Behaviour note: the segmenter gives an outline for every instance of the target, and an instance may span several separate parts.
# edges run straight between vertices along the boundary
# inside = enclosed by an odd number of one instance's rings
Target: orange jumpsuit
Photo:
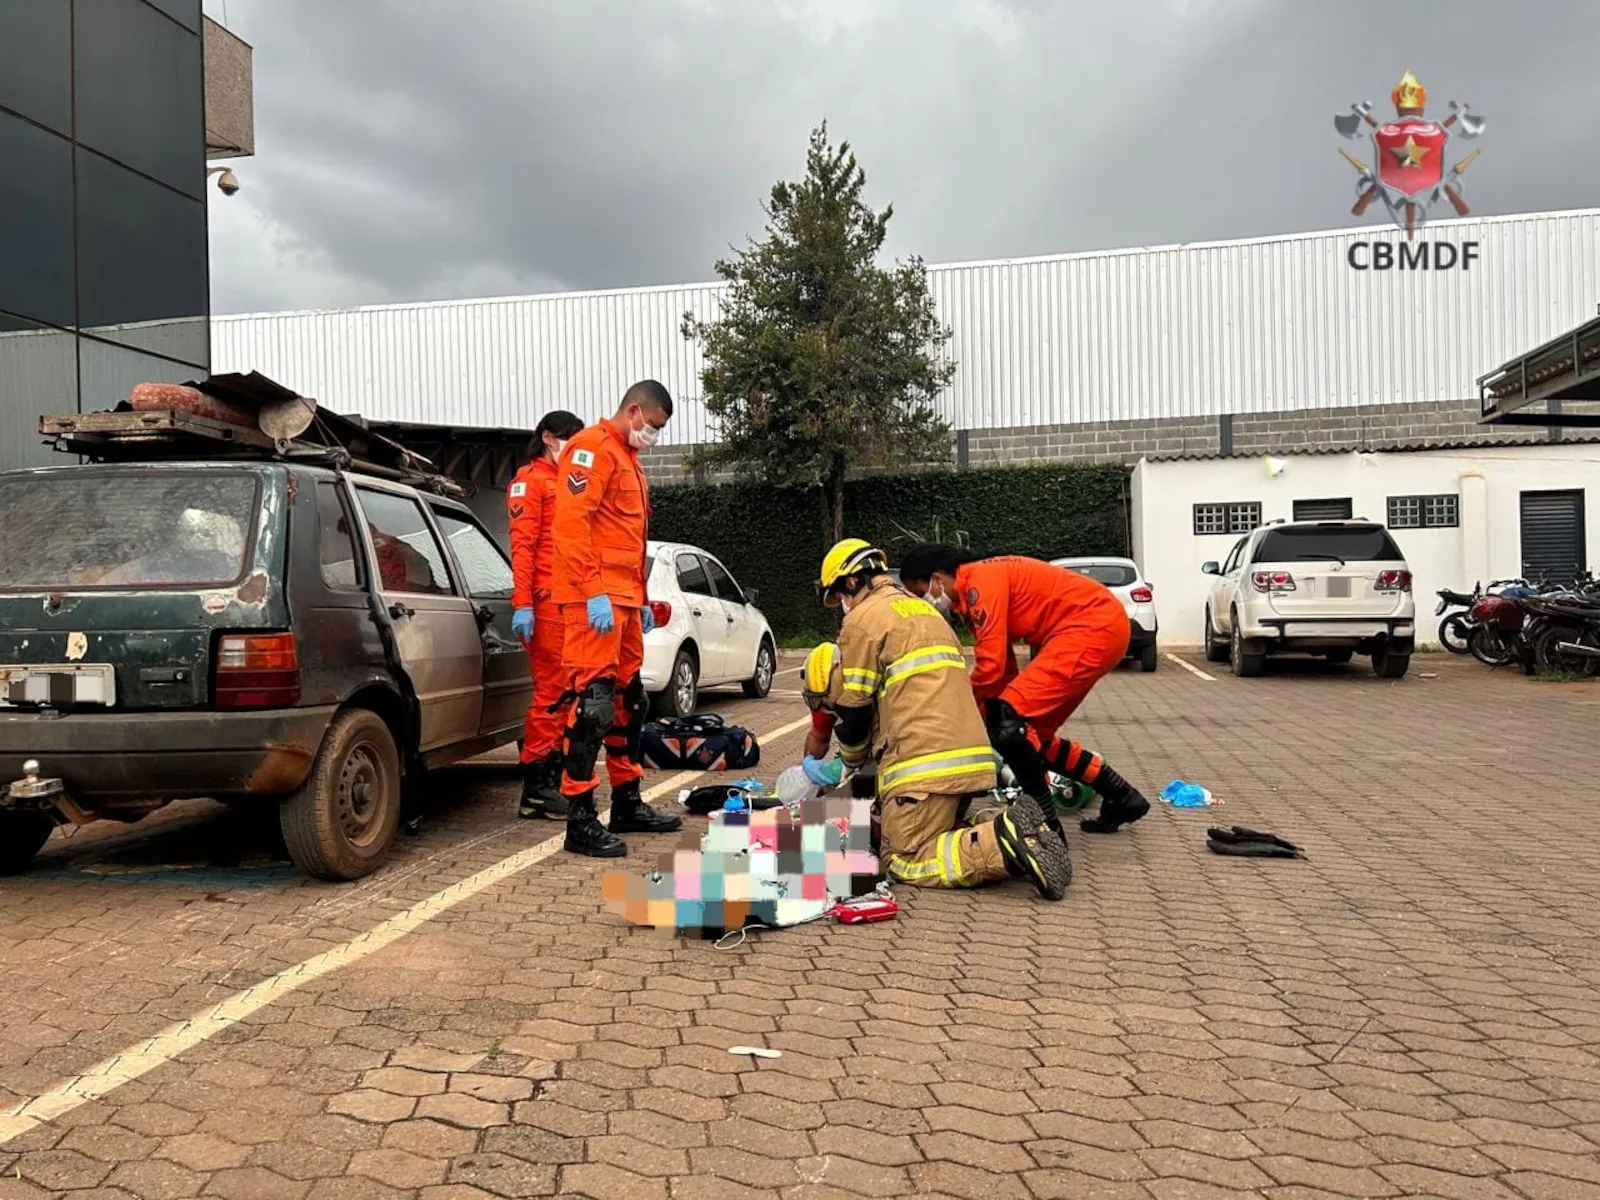
[[[602,421],[581,431],[567,443],[557,469],[552,580],[553,601],[560,606],[564,631],[563,659],[567,691],[578,696],[594,681],[609,678],[615,683],[616,714],[605,740],[608,779],[613,789],[639,779],[643,773],[627,745],[630,718],[625,693],[632,689],[642,701],[638,681],[643,662],[642,608],[647,604],[645,565],[650,506],[648,488],[636,451],[610,421]],[[599,634],[589,626],[586,601],[600,594],[609,596],[616,621],[611,633]],[[562,794],[576,797],[594,789],[593,779],[574,779],[563,771]],[[576,720],[576,702],[567,728]]]
[[[557,465],[543,456],[524,466],[514,477],[507,491],[509,534],[514,581],[512,600],[513,609],[532,608],[534,615],[533,637],[527,648],[534,693],[526,715],[521,760],[525,765],[545,758],[558,747],[565,722],[564,713],[553,711],[567,685],[562,668],[564,633],[561,607],[554,601],[551,588],[554,557],[553,531],[557,482]]]
[[[1008,556],[981,560],[958,568],[952,610],[966,618],[976,637],[976,661],[970,681],[979,704],[998,696],[1030,724],[1030,738],[1054,770],[1093,785],[1103,763],[1075,742],[1062,743],[1056,734],[1102,677],[1115,669],[1127,654],[1131,630],[1123,605],[1103,584],[1066,569],[1026,557]],[[1033,651],[1028,666],[1019,673],[1013,647],[1020,639]]]

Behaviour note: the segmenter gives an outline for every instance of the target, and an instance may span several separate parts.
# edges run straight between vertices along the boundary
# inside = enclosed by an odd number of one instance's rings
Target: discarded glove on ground
[[[1217,854],[1251,857],[1304,858],[1304,852],[1296,845],[1274,834],[1236,825],[1227,828],[1213,827],[1207,830],[1207,848]]]

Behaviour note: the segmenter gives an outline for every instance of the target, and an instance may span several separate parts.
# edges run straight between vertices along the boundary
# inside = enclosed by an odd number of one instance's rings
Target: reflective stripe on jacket
[[[557,467],[552,588],[556,604],[581,604],[603,593],[618,607],[642,607],[647,601],[644,568],[650,509],[647,484],[635,450],[608,419],[580,431],[567,444]]]
[[[878,769],[879,796],[886,800],[909,794],[969,795],[987,791],[996,785],[995,761],[984,722],[972,694],[962,650],[950,625],[928,601],[912,596],[884,578],[853,604],[840,629],[841,673],[829,701],[838,709],[875,707],[876,739],[884,746]],[[841,738],[841,754],[848,766],[857,767],[866,759],[869,745],[845,746]]]

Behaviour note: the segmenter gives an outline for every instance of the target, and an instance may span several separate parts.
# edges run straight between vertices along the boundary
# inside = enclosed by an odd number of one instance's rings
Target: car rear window
[[[1110,587],[1122,587],[1136,583],[1138,576],[1137,572],[1133,567],[1121,564],[1062,564],[1069,570],[1087,577]]]
[[[0,588],[15,590],[221,586],[240,578],[257,504],[257,480],[253,475],[150,471],[138,474],[86,472],[0,477]]]
[[[1253,558],[1253,562],[1279,562],[1320,560],[1365,561],[1403,561],[1403,556],[1386,529],[1380,526],[1348,526],[1333,525],[1324,527],[1309,526],[1273,530],[1263,537]]]

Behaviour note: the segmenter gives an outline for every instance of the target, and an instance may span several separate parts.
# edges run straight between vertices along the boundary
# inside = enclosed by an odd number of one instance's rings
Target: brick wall
[[[1186,454],[1258,454],[1463,441],[1521,443],[1547,441],[1548,431],[1540,428],[1479,425],[1479,405],[1475,399],[1456,402],[1372,405],[1213,417],[1125,421],[971,431],[959,438],[953,465],[960,465],[965,441],[965,465],[975,467],[1058,461],[1117,462],[1133,463],[1141,457]],[[685,447],[652,450],[642,457],[650,480],[658,485],[690,481],[682,466]],[[1224,446],[1224,429],[1231,433],[1231,446]]]

